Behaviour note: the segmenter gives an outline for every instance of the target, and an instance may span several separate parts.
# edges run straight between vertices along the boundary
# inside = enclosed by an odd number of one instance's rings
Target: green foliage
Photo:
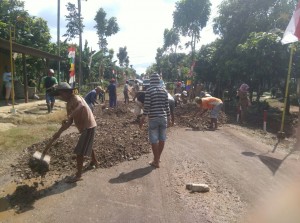
[[[175,10],[173,13],[173,25],[175,29],[178,29],[180,33],[184,36],[191,37],[191,41],[187,44],[191,46],[192,52],[192,58],[195,51],[196,42],[200,40],[200,32],[206,25],[209,18],[211,4],[209,0],[181,0],[176,3]]]
[[[129,58],[127,50],[127,49],[126,45],[125,47],[120,47],[119,49],[119,53],[117,53],[117,58],[119,59],[119,63],[122,68],[125,64],[125,67],[128,67],[129,63]]]
[[[102,51],[106,52],[108,43],[107,42],[107,37],[109,37],[115,34],[119,31],[119,27],[117,23],[117,19],[114,17],[112,17],[108,19],[106,18],[107,14],[102,7],[97,12],[95,17],[94,19],[96,22],[97,23],[94,28],[98,29],[97,30],[97,32],[99,39],[99,43],[98,41],[99,46]]]
[[[165,29],[164,32],[164,43],[163,47],[164,51],[171,49],[172,54],[174,52],[176,53],[176,50],[178,45],[180,41],[180,39],[179,35],[176,31],[175,29]],[[173,45],[175,48],[173,51]]]
[[[67,37],[67,40],[71,40],[75,38],[80,35],[80,34],[83,30],[84,26],[82,23],[83,18],[80,15],[78,11],[78,8],[74,5],[76,4],[68,3],[66,6],[69,13],[69,14],[65,16],[67,21],[68,21],[67,26],[66,24],[67,29],[66,33],[62,36]]]

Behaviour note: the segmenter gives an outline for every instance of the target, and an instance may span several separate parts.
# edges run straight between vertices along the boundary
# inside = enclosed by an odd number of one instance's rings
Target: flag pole
[[[286,83],[286,87],[284,101],[284,106],[282,115],[281,126],[280,131],[279,131],[277,136],[278,138],[278,140],[283,139],[285,138],[285,134],[283,130],[284,126],[285,117],[287,102],[288,97],[289,87],[291,72],[293,56],[295,50],[295,46],[293,43],[290,50],[290,58],[289,62],[288,73]]]

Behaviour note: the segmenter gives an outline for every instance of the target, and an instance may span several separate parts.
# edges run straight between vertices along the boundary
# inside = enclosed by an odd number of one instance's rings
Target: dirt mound
[[[194,104],[189,103],[189,104],[182,105],[182,107],[178,106],[175,110],[175,123],[182,127],[187,127],[191,128],[196,131],[199,130],[206,130],[209,125],[210,125],[210,121],[209,112],[206,112],[201,118],[199,113],[197,114],[195,113],[199,111],[199,108]],[[227,117],[224,112],[220,112],[218,119],[218,124],[221,125],[227,122]]]
[[[136,124],[133,124],[134,116],[130,111],[128,107],[122,105],[115,109],[106,109],[102,110],[101,106],[96,107],[95,112],[97,125],[93,147],[100,163],[100,167],[105,168],[113,166],[120,162],[127,160],[132,160],[136,159],[143,154],[148,153],[150,148],[148,141],[148,137],[146,129],[140,130]],[[28,179],[40,176],[60,175],[64,175],[75,171],[76,165],[75,157],[72,151],[78,141],[79,133],[71,133],[62,137],[61,137],[53,144],[49,153],[51,159],[49,171],[43,166],[37,165],[40,163],[32,161],[32,154],[36,151],[43,151],[48,141],[48,140],[34,144],[30,147],[26,148],[19,158],[17,164],[12,166],[12,175],[20,177],[22,179]]]
[[[133,122],[136,118],[132,112],[133,104],[126,106],[122,104],[118,108],[112,109],[101,109],[104,107],[97,106],[94,113],[96,117],[97,127],[93,146],[101,168],[105,168],[110,167],[126,160],[134,160],[139,158],[142,154],[149,153],[150,147],[148,141],[147,126],[140,130],[136,122]],[[35,144],[25,149],[20,156],[16,165],[12,165],[12,175],[24,179],[29,179],[41,176],[49,177],[54,175],[59,176],[69,174],[75,172],[76,164],[75,156],[72,151],[78,141],[79,133],[71,133],[61,137],[53,144],[49,153],[51,160],[49,169],[32,159],[32,155],[36,151],[42,152],[46,145],[49,139]],[[187,104],[175,109],[175,121],[179,126],[190,127],[194,130],[202,130],[206,128],[210,120],[208,112],[202,117],[194,115],[198,108],[193,104]],[[225,123],[227,119],[225,113],[220,113],[219,123]]]

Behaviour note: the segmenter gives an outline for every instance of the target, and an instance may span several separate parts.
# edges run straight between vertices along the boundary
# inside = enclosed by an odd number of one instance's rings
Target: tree
[[[164,43],[163,47],[165,51],[169,49],[170,49],[172,53],[176,53],[177,48],[180,41],[180,39],[179,35],[176,31],[175,29],[165,29],[164,32]],[[174,49],[173,50],[173,45],[176,48]]]
[[[95,28],[97,29],[97,33],[99,38],[99,43],[98,41],[99,47],[103,52],[106,52],[108,43],[107,42],[107,37],[109,37],[115,34],[119,31],[119,27],[117,23],[117,19],[114,17],[107,19],[106,16],[107,15],[103,8],[100,8],[97,12],[95,17],[94,19],[96,22]]]
[[[67,26],[66,24],[67,29],[66,33],[63,36],[68,38],[65,40],[69,40],[69,41],[79,36],[80,34],[83,30],[84,26],[83,27],[82,22],[83,18],[80,15],[78,11],[78,8],[74,5],[76,4],[68,3],[66,6],[69,13],[69,14],[65,16],[67,21],[68,21]]]
[[[216,50],[214,62],[215,64],[214,75],[218,76],[223,80],[229,82],[233,88],[237,81],[248,81],[249,74],[253,68],[253,63],[241,56],[241,52],[237,49],[239,44],[244,44],[250,38],[251,33],[270,32],[280,29],[284,30],[289,21],[291,15],[295,6],[292,0],[276,0],[254,1],[232,0],[223,0],[219,7],[219,15],[214,20],[214,32],[220,36]],[[222,86],[227,86],[223,82]]]
[[[176,2],[176,8],[173,14],[173,24],[174,28],[179,30],[179,31],[183,36],[187,36],[191,38],[191,41],[187,44],[191,46],[192,56],[192,61],[194,58],[194,56],[196,45],[200,38],[200,34],[201,30],[205,27],[210,15],[210,10],[211,4],[209,0],[181,0],[178,2]]]
[[[125,64],[127,68],[129,63],[129,58],[127,50],[127,49],[126,45],[125,47],[120,47],[119,49],[119,53],[117,53],[117,58],[119,59],[119,63],[121,67],[124,67]]]

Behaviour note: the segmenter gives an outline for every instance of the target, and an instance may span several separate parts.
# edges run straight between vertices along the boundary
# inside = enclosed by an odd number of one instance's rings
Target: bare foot
[[[159,168],[159,164],[153,161],[150,161],[149,164],[150,165],[156,168]]]

